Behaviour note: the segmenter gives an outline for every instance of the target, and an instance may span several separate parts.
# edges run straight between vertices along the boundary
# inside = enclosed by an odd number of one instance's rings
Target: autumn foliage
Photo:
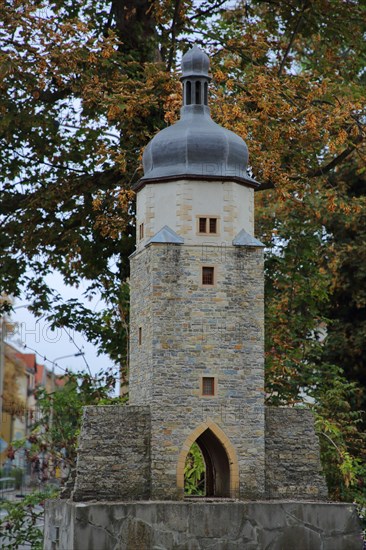
[[[0,150],[1,178],[0,221],[1,290],[17,296],[24,289],[38,314],[45,313],[55,325],[65,325],[82,331],[117,362],[126,366],[126,280],[128,276],[128,257],[134,246],[134,195],[130,187],[141,175],[141,153],[153,134],[178,118],[181,88],[178,78],[180,55],[194,42],[200,44],[212,57],[211,107],[213,119],[242,136],[249,146],[251,172],[262,185],[256,196],[256,235],[266,246],[266,357],[268,401],[295,405],[307,401],[317,408],[331,488],[337,498],[350,498],[349,487],[359,487],[365,457],[362,410],[365,406],[366,265],[365,232],[365,47],[364,36],[365,4],[356,0],[294,0],[290,2],[208,0],[203,2],[161,0],[69,2],[65,0],[15,1],[1,3],[0,54]],[[65,301],[46,284],[45,276],[53,270],[59,271],[67,284],[77,286],[82,279],[89,283],[86,295],[98,295],[104,300],[105,310],[95,314],[83,301]]]

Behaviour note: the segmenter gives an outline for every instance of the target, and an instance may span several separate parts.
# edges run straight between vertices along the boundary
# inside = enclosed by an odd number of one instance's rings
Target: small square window
[[[202,285],[214,285],[214,267],[202,267]]]
[[[202,380],[202,395],[205,396],[214,396],[215,394],[215,378],[213,377],[203,377]]]
[[[201,234],[206,234],[217,235],[218,233],[218,218],[216,217],[198,217],[198,234],[203,235]]]

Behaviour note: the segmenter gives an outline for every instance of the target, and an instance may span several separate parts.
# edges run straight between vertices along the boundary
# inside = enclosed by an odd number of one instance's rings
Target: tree
[[[24,0],[2,5],[2,92],[0,106],[3,115],[0,129],[2,164],[1,232],[2,286],[16,296],[25,288],[36,313],[47,312],[54,323],[82,329],[117,361],[124,361],[121,343],[125,332],[121,322],[121,285],[128,275],[128,259],[134,240],[132,183],[141,175],[140,161],[142,148],[159,128],[175,119],[180,102],[179,86],[171,70],[175,67],[177,49],[196,37],[213,53],[214,97],[212,104],[215,118],[249,139],[253,170],[265,189],[272,188],[259,202],[276,203],[276,221],[273,217],[273,207],[263,209],[258,230],[269,245],[271,233],[298,200],[297,209],[318,207],[313,200],[334,204],[335,194],[330,187],[324,194],[325,175],[362,145],[361,89],[358,76],[361,69],[363,7],[357,2],[296,2],[290,8],[282,3],[248,2],[230,10],[230,3],[218,1],[199,3],[163,1],[90,2],[72,6],[66,1],[32,3]],[[97,315],[78,301],[65,302],[45,283],[45,276],[54,269],[60,271],[66,283],[76,286],[83,277],[90,282],[86,295],[99,294],[108,307]],[[101,325],[107,326],[102,339],[98,331]],[[344,23],[346,19],[352,21],[352,33]]]
[[[205,465],[203,456],[197,443],[193,443],[187,455],[184,470],[185,487],[184,490],[186,496],[205,496]]]
[[[365,169],[357,159],[351,159],[331,179],[331,183],[335,184],[340,188],[348,203],[354,212],[345,216],[340,212],[335,212],[333,216],[328,219],[326,224],[327,230],[331,237],[329,245],[329,254],[333,256],[334,265],[330,293],[330,299],[327,311],[329,321],[327,329],[328,335],[324,349],[325,360],[331,361],[343,367],[349,379],[359,382],[361,386],[366,387],[366,359],[364,351],[366,336],[366,252],[365,240],[366,238],[365,209],[360,207],[364,202],[364,195],[366,186]],[[366,410],[366,394],[361,407]]]
[[[76,442],[81,423],[83,406],[90,405],[123,404],[127,399],[113,398],[109,396],[115,385],[115,374],[100,372],[95,378],[86,373],[69,373],[65,374],[63,386],[51,394],[47,394],[44,388],[39,388],[37,392],[37,409],[33,418],[37,421],[33,424],[31,434],[24,440],[17,440],[14,444],[13,449],[15,453],[24,448],[28,462],[34,464],[38,461],[40,452],[46,452],[47,459],[44,463],[45,469],[37,480],[39,486],[31,494],[27,494],[21,501],[14,502],[6,501],[0,505],[4,513],[0,522],[3,547],[11,549],[22,548],[24,544],[30,544],[33,549],[43,548],[43,532],[41,521],[44,515],[43,505],[46,499],[59,497],[60,489],[53,484],[47,484],[48,479],[54,477],[56,467],[63,465],[63,472],[67,473],[72,487],[74,475],[76,456]],[[63,475],[63,491],[70,491],[67,481]]]
[[[11,550],[16,550],[30,544],[33,550],[43,550],[43,536],[42,521],[44,517],[44,511],[43,507],[46,499],[55,498],[57,495],[57,490],[48,488],[48,489],[35,493],[29,494],[21,501],[1,500],[0,507],[3,513],[1,519],[2,547]]]
[[[267,389],[271,402],[296,403],[324,380],[328,364],[339,365],[350,375],[345,357],[337,352],[335,327],[349,314],[333,308],[338,289],[345,289],[346,273],[358,273],[354,284],[358,287],[363,268],[359,263],[359,241],[353,244],[352,262],[340,240],[346,235],[336,228],[357,228],[365,209],[365,192],[346,190],[347,166],[358,166],[353,174],[359,177],[365,153],[364,106],[364,3],[356,0],[294,0],[290,3],[259,0],[233,3],[216,0],[195,3],[187,0],[91,1],[81,4],[58,0],[35,3],[20,0],[2,4],[1,54],[0,143],[2,190],[0,206],[0,276],[2,288],[16,297],[24,287],[36,313],[46,313],[54,323],[82,330],[118,363],[125,363],[128,260],[134,241],[134,197],[130,187],[141,176],[141,150],[158,130],[178,117],[180,87],[175,72],[179,51],[198,41],[211,54],[213,79],[211,107],[215,120],[242,136],[248,143],[253,174],[262,184],[257,196],[257,236],[266,244],[267,328],[266,351]],[[65,302],[46,284],[45,275],[58,269],[67,284],[76,285],[84,278],[89,282],[86,296],[99,295],[107,306],[97,314],[77,300]],[[330,326],[327,348],[330,359],[322,355],[321,329]],[[351,356],[350,339],[342,337]],[[341,302],[347,310],[347,292]],[[352,348],[360,349],[359,338]]]
[[[33,445],[32,453],[38,453],[40,445],[45,445],[56,463],[60,460],[62,448],[69,466],[73,469],[75,466],[77,437],[80,429],[82,418],[82,410],[84,406],[89,405],[121,404],[125,402],[127,398],[112,398],[111,394],[115,386],[116,374],[102,371],[94,377],[86,373],[66,373],[64,383],[61,388],[50,394],[43,388],[37,389],[37,419],[30,438]]]

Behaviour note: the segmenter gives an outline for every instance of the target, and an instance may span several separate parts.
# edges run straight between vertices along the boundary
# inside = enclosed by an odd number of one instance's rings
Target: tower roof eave
[[[132,188],[136,192],[141,190],[146,184],[153,183],[166,183],[180,180],[207,181],[221,181],[222,183],[230,181],[249,187],[256,189],[260,188],[260,183],[248,175],[244,176],[231,176],[203,174],[189,174],[183,173],[179,174],[175,174],[155,177],[143,177],[134,184]]]

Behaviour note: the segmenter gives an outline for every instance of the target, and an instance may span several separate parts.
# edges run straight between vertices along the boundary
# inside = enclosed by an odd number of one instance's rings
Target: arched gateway
[[[177,474],[177,486],[180,491],[184,493],[184,468],[187,455],[193,443],[197,443],[200,449],[204,459],[206,468],[206,487],[205,496],[209,497],[234,498],[238,498],[239,494],[239,469],[236,454],[234,448],[225,434],[214,422],[209,421],[201,424],[185,441],[178,459]]]

